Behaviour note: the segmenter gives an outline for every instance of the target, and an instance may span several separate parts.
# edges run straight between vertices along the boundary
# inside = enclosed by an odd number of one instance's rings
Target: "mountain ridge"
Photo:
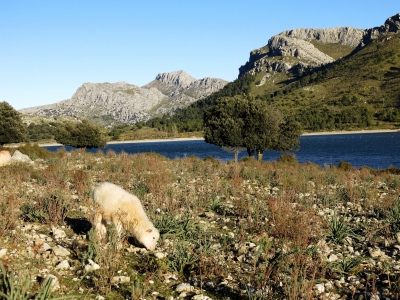
[[[179,70],[180,71],[159,73],[153,81],[141,87],[124,82],[108,83],[85,83],[80,86],[70,99],[64,100],[51,104],[27,108],[19,110],[22,114],[31,114],[43,116],[72,116],[81,119],[89,119],[103,126],[112,126],[120,123],[131,124],[141,121],[145,121],[156,115],[163,114],[171,114],[178,109],[184,107],[197,100],[223,87],[228,82],[224,80],[208,77],[198,80],[186,73],[185,71]]]

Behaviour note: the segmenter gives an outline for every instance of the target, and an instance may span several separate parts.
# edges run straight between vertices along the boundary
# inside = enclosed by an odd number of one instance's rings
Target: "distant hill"
[[[238,79],[228,84],[221,90],[178,111],[172,116],[152,119],[147,122],[149,126],[167,126],[172,123],[184,130],[191,130],[186,124],[196,124],[192,128],[201,128],[203,111],[209,106],[213,105],[218,97],[241,95],[246,95],[269,102],[299,121],[307,131],[315,131],[339,129],[344,130],[378,127],[397,128],[400,123],[400,13],[387,19],[382,26],[363,30],[350,27],[345,27],[326,29],[298,29],[285,31],[270,38],[267,45],[255,50],[251,51],[249,61],[240,67]]]
[[[120,124],[134,124],[140,121],[145,121],[157,115],[168,115],[173,114],[176,110],[207,96],[223,87],[228,82],[224,80],[212,78],[206,78],[198,80],[192,77],[184,71],[175,71],[177,72],[162,73],[158,74],[155,80],[141,87],[124,82],[112,83],[84,83],[70,99],[47,105],[29,108],[21,109],[20,113],[47,117],[62,116],[71,116],[80,119],[87,119],[103,126],[108,126]]]

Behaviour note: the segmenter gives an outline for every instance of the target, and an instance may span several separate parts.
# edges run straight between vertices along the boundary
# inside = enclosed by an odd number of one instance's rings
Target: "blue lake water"
[[[396,167],[400,168],[400,132],[380,133],[346,134],[301,136],[300,141],[300,151],[293,152],[300,163],[311,162],[320,166],[329,165],[338,165],[340,161],[345,161],[358,168],[363,166],[367,166],[377,169],[384,169],[390,167]],[[86,151],[94,153],[100,150],[105,152],[112,150],[117,153],[124,152],[130,154],[149,152],[153,152],[158,153],[172,159],[188,156],[196,156],[200,158],[204,158],[208,156],[225,161],[233,159],[233,153],[225,151],[219,147],[206,143],[202,140],[194,140],[190,141],[154,142],[127,143],[121,144],[109,144],[103,149],[91,148]],[[277,160],[282,153],[275,151],[265,151],[263,155],[263,161],[269,161]],[[48,146],[43,147],[51,151],[56,151],[62,147],[58,146]],[[247,156],[247,151],[242,151],[239,155],[239,159]],[[68,152],[76,148],[71,147],[65,147]]]

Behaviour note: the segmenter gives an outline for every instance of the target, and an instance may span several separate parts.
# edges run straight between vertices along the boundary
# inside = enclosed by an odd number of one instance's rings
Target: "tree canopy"
[[[249,97],[239,96],[222,98],[217,101],[215,106],[210,107],[204,114],[204,137],[206,142],[223,147],[230,147],[235,149],[235,160],[237,160],[237,155],[240,148],[246,148],[248,152],[249,156],[253,156],[255,151],[257,152],[258,160],[262,160],[262,155],[264,150],[268,150],[287,151],[296,148],[299,144],[299,138],[301,134],[301,130],[299,124],[292,119],[283,115],[279,110],[263,101]]]
[[[16,143],[21,142],[25,140],[27,135],[27,127],[22,121],[20,113],[14,109],[11,105],[4,101],[5,102],[0,102],[0,145],[11,143]]]
[[[56,141],[62,144],[67,146],[71,146],[79,148],[101,148],[106,145],[106,141],[99,126],[92,124],[85,120],[84,121],[75,123],[71,122],[67,122],[60,126],[55,134]]]

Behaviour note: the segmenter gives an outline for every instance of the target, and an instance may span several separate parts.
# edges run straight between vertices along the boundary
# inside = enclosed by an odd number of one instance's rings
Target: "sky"
[[[142,86],[154,80],[158,73],[183,70],[197,79],[212,77],[232,81],[237,78],[239,67],[247,62],[251,50],[266,46],[270,37],[285,30],[300,28],[327,28],[350,26],[360,29],[365,29],[383,25],[386,19],[400,12],[400,0],[384,0],[379,2],[368,0],[339,0],[335,1],[305,0],[270,1],[246,0],[132,0],[128,1],[88,0],[20,0],[16,1],[0,0],[0,102],[5,101],[18,110],[24,108],[54,103],[70,98],[83,83],[90,82],[95,83],[124,81],[135,85]]]

